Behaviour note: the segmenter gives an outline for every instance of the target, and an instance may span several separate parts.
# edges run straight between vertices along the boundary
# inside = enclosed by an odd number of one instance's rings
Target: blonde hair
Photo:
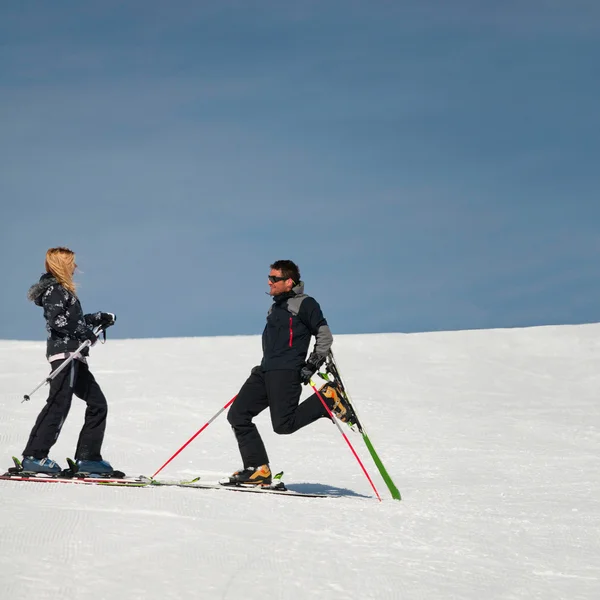
[[[75,253],[68,248],[64,247],[49,248],[46,254],[45,265],[46,271],[52,274],[63,287],[73,294],[76,294],[76,286],[73,280],[73,274],[75,262]]]

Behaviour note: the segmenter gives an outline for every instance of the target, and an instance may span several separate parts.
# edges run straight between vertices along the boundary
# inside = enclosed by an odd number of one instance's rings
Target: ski
[[[267,493],[291,496],[313,498],[322,498],[339,497],[331,494],[306,492],[291,490],[286,487],[282,480],[283,472],[276,474],[273,482],[270,486],[234,485],[225,485],[218,482],[202,481],[200,477],[187,480],[157,480],[141,475],[137,477],[90,477],[77,471],[74,474],[70,472],[71,468],[56,474],[37,473],[24,471],[20,462],[17,458],[13,457],[15,465],[0,477],[0,481],[88,485],[97,485],[111,487],[134,487],[139,488],[162,487],[175,487],[193,489],[222,490],[255,493]]]
[[[147,487],[147,483],[136,478],[132,479],[80,478],[55,477],[36,475],[8,475],[0,475],[0,481],[30,482],[41,483],[73,484],[86,485],[98,485],[120,487]]]
[[[344,399],[351,408],[351,420],[348,424],[353,431],[355,426],[362,438],[379,472],[390,492],[393,499],[401,500],[401,496],[399,491],[384,466],[357,414],[356,409],[347,392],[332,351],[330,350],[327,357],[325,367],[325,373],[318,373],[322,378],[330,382],[333,380],[339,387]]]
[[[149,485],[154,486],[172,486],[190,489],[219,490],[225,490],[244,493],[245,492],[250,493],[269,494],[310,498],[330,498],[339,497],[329,494],[303,492],[291,490],[287,488],[283,489],[274,487],[264,486],[224,485],[217,482],[184,482],[162,481],[154,481]]]
[[[71,459],[67,458],[68,468],[56,474],[52,474],[33,472],[24,470],[20,460],[13,456],[12,458],[14,466],[10,468],[2,475],[0,475],[0,480],[8,480],[25,482],[48,483],[71,483],[76,484],[99,485],[139,486],[147,484],[144,480],[138,477],[128,477],[120,471],[113,471],[110,476],[100,476],[87,473],[83,473],[79,471],[75,462]]]
[[[91,485],[110,487],[132,487],[139,488],[174,487],[192,489],[217,490],[225,490],[238,492],[259,493],[311,498],[333,498],[341,496],[322,493],[311,493],[271,487],[232,485],[223,485],[216,482],[185,481],[151,480],[149,478],[121,479],[77,478],[47,477],[19,475],[0,475],[0,481],[47,483],[64,484]]]
[[[185,481],[180,481],[158,480],[148,479],[149,485],[156,486],[166,486],[196,489],[216,489],[240,492],[259,493],[267,493],[279,495],[314,498],[324,498],[337,497],[331,494],[306,492],[291,490],[286,487],[283,481],[283,472],[279,472],[273,477],[273,481],[270,485],[260,486],[249,484],[237,484],[216,482],[202,481],[200,477]]]

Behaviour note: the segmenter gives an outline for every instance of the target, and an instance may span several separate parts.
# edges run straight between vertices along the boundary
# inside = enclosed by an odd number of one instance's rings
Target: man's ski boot
[[[61,467],[54,461],[47,457],[43,458],[36,458],[32,456],[24,456],[20,464],[24,473],[42,474],[53,475],[58,475],[61,471]]]
[[[356,415],[351,405],[341,388],[334,382],[329,381],[321,388],[320,392],[322,395],[330,400],[329,405],[333,413],[337,418],[351,427],[357,423]]]
[[[221,482],[222,485],[237,485],[270,486],[272,483],[272,475],[269,466],[266,464],[259,467],[250,467],[239,470],[235,472],[226,480]]]

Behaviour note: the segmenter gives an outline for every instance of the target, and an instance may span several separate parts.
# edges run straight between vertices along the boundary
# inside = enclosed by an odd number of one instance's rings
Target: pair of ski
[[[67,459],[70,468],[56,474],[45,474],[25,471],[18,458],[12,456],[14,464],[4,475],[0,475],[0,480],[22,482],[51,483],[90,485],[96,485],[112,487],[179,487],[197,489],[225,489],[233,491],[256,493],[268,493],[292,496],[315,497],[333,497],[328,494],[299,492],[288,489],[282,481],[283,471],[274,476],[272,484],[265,486],[234,484],[201,481],[199,477],[189,480],[156,480],[146,476],[130,477],[119,471],[115,471],[109,476],[97,475],[79,472],[75,463],[72,459]]]

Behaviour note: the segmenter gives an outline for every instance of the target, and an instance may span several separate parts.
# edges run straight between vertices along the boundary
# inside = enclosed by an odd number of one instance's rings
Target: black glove
[[[85,340],[89,340],[90,343],[90,347],[94,345],[97,341],[98,340],[98,336],[94,334],[94,333],[92,329],[86,329],[85,336]]]
[[[318,370],[325,360],[325,357],[321,356],[314,350],[309,356],[305,364],[302,368],[300,373],[301,381],[304,385],[308,384],[313,374]]]
[[[116,315],[112,313],[107,313],[101,312],[98,324],[104,329],[105,329],[113,325],[116,321]]]
[[[302,368],[300,372],[300,378],[302,384],[307,385],[318,368],[317,366],[310,362],[307,362]]]

